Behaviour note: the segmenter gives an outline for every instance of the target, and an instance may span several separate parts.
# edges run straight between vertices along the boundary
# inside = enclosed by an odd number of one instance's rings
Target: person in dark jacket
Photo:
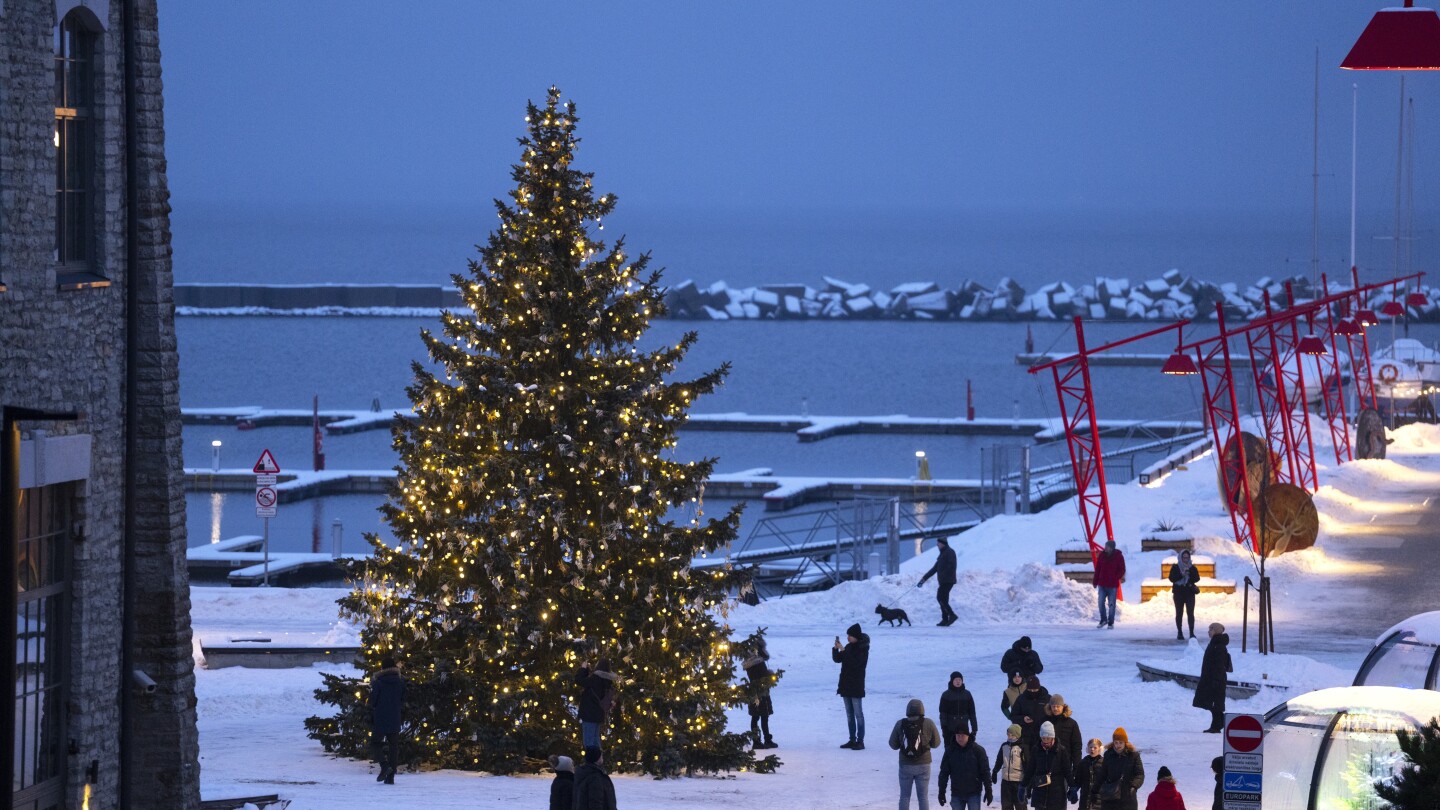
[[[847,629],[847,642],[843,648],[837,636],[832,651],[832,660],[841,665],[837,691],[844,701],[850,740],[839,747],[854,750],[864,750],[865,727],[862,702],[865,695],[865,680],[870,640],[857,622]]]
[[[1076,769],[1076,782],[1079,789],[1079,806],[1077,810],[1099,810],[1101,803],[1099,789],[1103,781],[1103,757],[1106,745],[1098,738],[1092,738],[1087,744],[1085,757],[1081,760]]]
[[[1212,810],[1224,810],[1223,789],[1223,782],[1224,760],[1224,756],[1216,756],[1212,761],[1211,765],[1214,776],[1215,782],[1212,805]]]
[[[932,575],[937,579],[937,599],[941,612],[941,619],[937,626],[950,626],[958,617],[951,608],[949,602],[949,595],[957,580],[956,573],[957,562],[955,552],[949,547],[948,538],[940,537],[937,541],[938,555],[934,564],[922,577],[916,587],[922,587]],[[947,746],[951,743],[947,740]]]
[[[941,762],[938,789],[938,803],[945,806],[947,783],[951,788],[954,800],[953,807],[968,810],[979,810],[983,792],[984,803],[988,805],[993,802],[992,784],[993,779],[988,768],[988,753],[973,738],[966,728],[958,727],[950,740]]]
[[[1017,722],[1018,718],[1014,716],[1013,711],[1014,703],[1026,689],[1027,679],[1021,672],[1010,672],[1009,677],[1009,682],[1002,696],[1001,705],[1001,712],[1009,722]]]
[[[613,703],[616,675],[612,670],[608,659],[602,657],[595,665],[587,664],[578,669],[573,681],[582,687],[578,713],[582,728],[582,742],[584,748],[600,748],[601,725],[608,720],[609,708]]]
[[[586,762],[576,772],[574,784],[574,810],[617,810],[615,793],[612,781],[603,768],[603,754],[599,747],[586,747],[584,757]]]
[[[773,705],[770,692],[773,681],[767,663],[770,657],[763,639],[758,642],[754,655],[746,659],[742,664],[746,677],[745,690],[747,694],[751,727],[752,749],[767,749],[779,747],[774,740],[769,727],[769,718],[773,713]]]
[[[1222,623],[1212,623],[1209,628],[1209,641],[1202,660],[1202,666],[1192,705],[1211,712],[1211,722],[1209,728],[1205,729],[1206,733],[1220,733],[1224,722],[1227,674],[1232,671],[1231,657],[1228,651],[1228,636]]]
[[[1138,792],[1144,781],[1144,768],[1140,753],[1129,741],[1127,731],[1122,727],[1114,730],[1111,746],[1104,753],[1102,763],[1102,779],[1099,790],[1101,810],[1138,810]]]
[[[1012,708],[1012,716],[1022,728],[1022,738],[1032,749],[1039,745],[1038,733],[1040,725],[1045,721],[1050,694],[1041,684],[1038,677],[1032,676],[1028,679],[1026,690],[1016,701]]]
[[[575,776],[573,760],[569,757],[552,755],[549,760],[555,773],[555,778],[551,783],[549,810],[574,810],[574,780]]]
[[[1116,612],[1116,601],[1119,588],[1126,578],[1126,570],[1124,556],[1113,540],[1107,540],[1103,550],[1096,558],[1092,584],[1097,590],[1100,618],[1098,627],[1113,629]]]
[[[387,784],[393,784],[398,762],[398,748],[406,683],[394,658],[388,656],[382,660],[381,669],[372,676],[370,685],[369,702],[372,718],[372,729],[375,744],[380,754],[379,758],[380,770],[377,780]]]
[[[1054,728],[1049,722],[1044,722],[1038,731],[1039,745],[1032,750],[1030,765],[1024,784],[1031,805],[1038,810],[1066,810],[1068,787],[1073,778],[1073,768],[1066,749],[1056,743]]]
[[[954,744],[954,732],[963,728],[973,740],[977,733],[976,711],[973,697],[965,686],[962,673],[954,671],[951,675],[948,687],[940,697],[938,711],[942,735],[946,741],[947,749]]]
[[[1057,744],[1065,748],[1070,762],[1077,767],[1084,755],[1083,738],[1077,722],[1072,717],[1072,711],[1061,694],[1050,694],[1046,707],[1046,715],[1044,719],[1050,723],[1054,729]]]
[[[1197,566],[1193,564],[1191,551],[1183,550],[1179,556],[1177,564],[1171,566],[1168,577],[1172,587],[1172,596],[1175,608],[1175,622],[1177,630],[1177,641],[1186,639],[1182,631],[1182,614],[1188,614],[1189,638],[1195,638],[1194,628],[1195,624],[1194,610],[1196,597],[1199,592],[1200,573]]]
[[[1018,724],[1011,724],[1007,730],[1007,742],[1000,745],[991,775],[992,781],[999,782],[1001,790],[1001,810],[1022,810],[1025,801],[1019,796],[1030,758],[1030,749],[1021,739],[1022,730]]]
[[[1043,672],[1043,665],[1039,655],[1032,648],[1032,643],[1030,637],[1022,635],[1002,656],[1000,670],[1007,673],[1018,672],[1027,679]]]

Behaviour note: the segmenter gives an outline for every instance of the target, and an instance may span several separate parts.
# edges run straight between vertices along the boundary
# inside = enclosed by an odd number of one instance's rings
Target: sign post
[[[269,521],[277,513],[278,493],[276,489],[277,477],[280,469],[270,450],[265,448],[253,468],[256,478],[255,500],[256,506],[256,516],[263,519],[263,569],[262,586],[268,586],[269,560]]]
[[[1222,776],[1222,795],[1224,810],[1260,810],[1262,791],[1264,720],[1263,715],[1227,713],[1223,734],[1224,770]]]

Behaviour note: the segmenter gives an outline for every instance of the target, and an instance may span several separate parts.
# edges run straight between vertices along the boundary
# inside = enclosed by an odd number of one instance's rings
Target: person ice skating
[[[549,809],[554,810],[574,810],[574,787],[575,769],[572,758],[565,756],[552,755],[549,759],[551,766],[555,773],[555,777],[551,784]]]
[[[1050,695],[1046,705],[1046,715],[1044,719],[1050,723],[1054,730],[1057,744],[1066,749],[1069,761],[1074,766],[1078,766],[1084,755],[1083,738],[1077,722],[1073,718],[1071,709],[1059,693]]]
[[[935,564],[922,576],[916,587],[922,587],[931,576],[935,576],[937,583],[937,600],[942,614],[937,626],[950,626],[958,617],[951,608],[949,602],[949,595],[957,580],[956,575],[957,560],[955,552],[949,547],[948,538],[942,537],[936,539],[938,554]]]
[[[584,748],[601,748],[601,727],[608,719],[609,711],[615,700],[615,683],[617,676],[612,670],[608,659],[602,657],[596,664],[584,664],[576,673],[573,681],[582,687],[578,713],[582,729],[582,743]]]
[[[1073,767],[1065,748],[1057,744],[1054,727],[1048,722],[1043,722],[1038,731],[1039,745],[1032,750],[1029,769],[1023,783],[1032,806],[1038,810],[1066,810],[1068,786],[1073,781]]]
[[[1017,672],[1023,675],[1026,679],[1043,672],[1044,667],[1039,654],[1033,650],[1030,637],[1022,636],[1013,643],[1011,647],[1002,656],[1000,667],[1001,671],[1008,673]]]
[[[1007,686],[1002,695],[1001,710],[1006,719],[1014,723],[1020,719],[1012,714],[1015,702],[1026,689],[1027,678],[1021,672],[1011,672]]]
[[[1022,730],[1018,724],[1011,724],[1007,730],[1007,741],[1000,746],[991,774],[992,783],[998,781],[1000,786],[1001,810],[1021,810],[1025,805],[1020,796],[1020,791],[1030,759],[1030,748],[1021,740]]]
[[[771,694],[772,676],[767,664],[770,655],[762,638],[756,645],[755,654],[746,659],[742,664],[746,677],[745,691],[747,695],[751,729],[752,749],[767,749],[779,747],[774,740],[769,727],[769,719],[773,712]]]
[[[1098,627],[1113,629],[1116,615],[1116,603],[1119,587],[1126,579],[1126,570],[1123,552],[1118,549],[1113,539],[1107,541],[1101,553],[1097,556],[1094,567],[1093,585],[1096,589],[1100,615]]]
[[[1223,787],[1224,756],[1216,756],[1212,761],[1211,766],[1215,781],[1212,805],[1212,810],[1224,810]]]
[[[1168,766],[1161,766],[1157,772],[1157,780],[1156,785],[1147,799],[1146,810],[1186,810],[1183,798],[1178,790],[1173,776]]]
[[[889,738],[889,746],[899,752],[899,777],[900,787],[899,810],[908,810],[912,788],[918,796],[919,810],[928,810],[928,787],[932,763],[931,750],[941,745],[940,735],[933,722],[924,716],[923,702],[918,699],[910,699],[907,705],[905,718],[896,722]]]
[[[1022,737],[1033,749],[1038,743],[1038,730],[1045,719],[1050,695],[1035,675],[1028,678],[1026,690],[1016,701],[1012,708],[1012,718],[1022,726]]]
[[[854,750],[864,750],[865,728],[863,710],[863,699],[865,695],[865,682],[870,640],[857,622],[847,629],[847,643],[842,647],[840,640],[836,637],[832,651],[832,660],[842,665],[836,692],[841,696],[845,706],[849,736],[849,741],[839,747]]]
[[[1182,631],[1182,614],[1188,614],[1189,638],[1195,638],[1194,628],[1195,624],[1194,610],[1196,597],[1199,592],[1198,584],[1200,577],[1199,571],[1192,561],[1192,553],[1188,550],[1183,550],[1179,556],[1177,564],[1171,566],[1168,577],[1172,585],[1172,596],[1175,608],[1175,622],[1177,630],[1177,640],[1184,640],[1185,636]]]
[[[1099,788],[1101,810],[1138,810],[1138,792],[1144,781],[1143,761],[1138,750],[1130,743],[1126,730],[1121,727],[1114,730],[1111,744],[1104,753],[1102,763],[1102,780]]]
[[[1076,769],[1076,782],[1079,789],[1079,810],[1099,810],[1101,804],[1099,790],[1103,780],[1103,758],[1105,747],[1103,741],[1098,738],[1093,738],[1088,741],[1086,748],[1086,756],[1081,760]]]
[[[958,727],[949,741],[941,762],[938,786],[938,801],[941,806],[946,804],[947,783],[952,791],[954,809],[979,810],[982,798],[986,805],[993,804],[992,779],[988,766],[988,754],[973,738],[966,728]]]
[[[1209,642],[1203,656],[1201,670],[1192,705],[1211,712],[1211,722],[1205,733],[1220,733],[1224,722],[1227,676],[1232,670],[1231,658],[1227,647],[1229,638],[1222,623],[1212,623],[1209,627]]]
[[[617,810],[615,790],[611,779],[603,768],[603,753],[599,747],[586,747],[584,755],[585,762],[576,772],[574,784],[574,810]]]
[[[393,784],[398,764],[398,748],[406,683],[394,657],[385,657],[381,663],[381,669],[371,676],[369,706],[372,716],[372,730],[376,747],[379,753],[380,772],[376,780],[388,784]]]
[[[947,688],[942,694],[939,700],[939,714],[941,732],[947,748],[954,744],[954,732],[963,728],[973,740],[978,731],[975,705],[972,694],[965,688],[963,674],[955,670],[951,675]]]

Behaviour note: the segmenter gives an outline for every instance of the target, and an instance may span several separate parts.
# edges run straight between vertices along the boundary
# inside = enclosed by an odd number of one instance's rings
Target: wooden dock
[[[255,535],[245,535],[187,549],[187,566],[192,578],[198,580],[224,578],[233,586],[255,586],[264,583],[267,568],[263,546],[263,538]],[[323,553],[270,552],[268,566],[268,576],[271,584],[281,584],[304,580],[332,580],[341,578],[340,565],[332,555]],[[357,558],[365,555],[353,554],[343,558]]]

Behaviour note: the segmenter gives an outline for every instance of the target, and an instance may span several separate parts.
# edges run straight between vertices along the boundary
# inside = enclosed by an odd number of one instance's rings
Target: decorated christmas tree
[[[438,373],[416,363],[409,393],[417,417],[394,427],[399,478],[382,512],[396,543],[372,536],[373,555],[350,569],[354,590],[340,601],[342,612],[360,623],[364,663],[372,672],[386,656],[398,659],[408,681],[401,759],[411,764],[505,773],[541,770],[551,752],[579,756],[575,675],[583,664],[607,657],[617,675],[615,704],[602,734],[608,767],[660,775],[774,766],[753,761],[743,735],[726,732],[725,710],[744,701],[722,614],[741,575],[725,566],[692,567],[692,562],[735,538],[739,508],[718,519],[675,519],[675,508],[698,502],[715,460],[675,461],[676,432],[694,401],[720,384],[728,366],[682,382],[670,379],[696,337],[644,352],[635,343],[663,310],[658,271],[648,272],[649,257],[628,255],[622,238],[607,246],[597,235],[617,201],[592,190],[592,174],[575,170],[577,111],[553,87],[543,108],[530,104],[510,201],[495,201],[500,223],[464,274],[453,277],[468,310],[444,313],[440,334],[421,333]],[[328,675],[317,699],[338,707],[338,714],[306,720],[309,733],[333,753],[365,757],[370,743],[365,680]]]
[[[1376,794],[1394,810],[1433,810],[1440,807],[1440,723],[1432,719],[1427,725],[1417,731],[1401,730],[1397,732],[1398,743],[1406,761],[1393,778],[1379,781],[1374,784]]]

